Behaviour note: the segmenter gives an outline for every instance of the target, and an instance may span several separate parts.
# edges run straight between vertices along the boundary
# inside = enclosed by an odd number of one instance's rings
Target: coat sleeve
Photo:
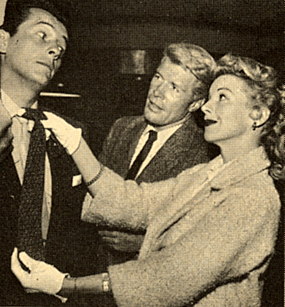
[[[202,166],[202,164],[180,174],[179,176],[163,181],[151,183],[145,183],[137,184],[136,181],[128,180],[126,181],[120,176],[111,170],[105,167],[100,177],[95,184],[97,192],[93,199],[89,195],[84,202],[81,218],[84,221],[117,228],[137,230],[145,230],[148,225],[148,223],[160,208],[173,200],[183,184],[188,183],[187,186],[191,190],[191,185],[189,182],[189,175],[193,173]]]
[[[90,223],[94,223],[101,225],[125,229],[131,229],[137,231],[145,230],[148,224],[149,219],[153,216],[153,212],[168,200],[171,196],[171,190],[177,185],[177,179],[172,179],[165,181],[148,184],[143,183],[139,185],[134,181],[130,180],[126,181],[120,176],[105,167],[103,172],[96,184],[97,192],[93,199],[89,196],[85,199],[81,216],[82,220]]]
[[[232,194],[206,215],[192,228],[185,232],[175,243],[151,253],[147,258],[109,267],[109,272],[111,280],[113,293],[118,306],[123,307],[134,306],[183,306],[187,303],[196,301],[211,289],[215,289],[220,285],[248,273],[262,263],[266,257],[272,252],[276,225],[275,221],[278,220],[278,210],[269,198],[264,199],[264,192],[241,189]]]

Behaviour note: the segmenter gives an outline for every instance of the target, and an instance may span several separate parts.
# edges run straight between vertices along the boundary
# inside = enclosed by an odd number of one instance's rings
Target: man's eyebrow
[[[52,25],[51,23],[44,21],[40,21],[36,23],[39,24],[44,24],[49,26],[54,29],[53,23]],[[62,37],[63,37],[66,43],[68,42],[68,36],[67,38],[64,34]]]

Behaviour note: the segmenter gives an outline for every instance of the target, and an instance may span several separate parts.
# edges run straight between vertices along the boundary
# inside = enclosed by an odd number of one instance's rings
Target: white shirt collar
[[[165,132],[167,134],[168,132],[166,131],[174,129],[174,131],[178,129],[191,115],[189,112],[184,118],[177,122],[169,124],[164,126],[156,127],[150,124],[148,124],[144,131],[142,135],[146,135],[150,130],[153,130],[160,134],[160,132]]]

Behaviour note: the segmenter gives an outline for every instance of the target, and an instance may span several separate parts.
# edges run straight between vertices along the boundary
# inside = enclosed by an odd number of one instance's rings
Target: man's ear
[[[190,104],[189,109],[188,107],[189,112],[194,112],[198,110],[198,109],[202,107],[202,106],[205,102],[205,99],[201,99],[196,101],[195,101]]]
[[[0,53],[6,53],[6,51],[7,49],[10,36],[10,34],[6,31],[2,29],[0,29]]]

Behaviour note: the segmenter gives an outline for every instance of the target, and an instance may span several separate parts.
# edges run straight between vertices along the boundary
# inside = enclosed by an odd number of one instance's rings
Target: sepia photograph
[[[285,4],[280,0],[0,0],[0,306],[129,307],[284,307],[285,121]]]

